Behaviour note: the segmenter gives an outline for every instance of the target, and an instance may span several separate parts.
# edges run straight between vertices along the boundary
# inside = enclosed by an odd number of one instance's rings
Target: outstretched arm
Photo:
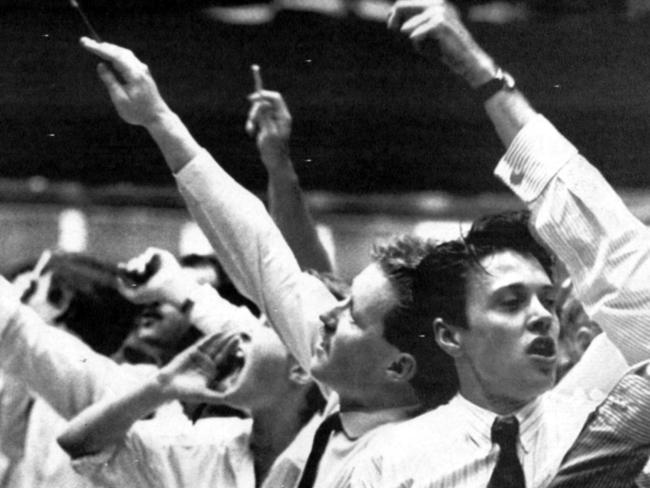
[[[180,354],[154,376],[121,396],[97,403],[82,412],[70,422],[66,430],[58,439],[59,444],[73,458],[94,454],[122,439],[133,424],[165,403],[174,399],[196,402],[207,402],[218,403],[223,400],[223,395],[209,387],[211,382],[217,377],[218,367],[237,346],[238,340],[236,333],[215,334],[201,341]]]
[[[127,283],[122,280],[118,283],[120,291],[131,302],[143,304],[157,302],[169,303],[186,315],[188,322],[206,335],[233,330],[245,330],[259,326],[261,322],[246,307],[234,305],[222,297],[216,289],[208,284],[200,284],[190,274],[186,273],[172,254],[162,249],[151,247],[143,253],[119,266],[127,272],[142,276],[148,265],[156,258],[159,265],[153,274],[142,284]]]
[[[650,319],[650,232],[626,207],[608,183],[548,121],[533,110],[520,92],[512,86],[511,80],[475,42],[460,20],[454,7],[442,0],[399,0],[393,8],[390,25],[399,28],[417,43],[434,42],[439,45],[445,62],[473,88],[482,93],[488,90],[485,108],[507,150],[496,170],[497,176],[517,194],[532,211],[532,220],[536,233],[567,267],[579,298],[592,319],[598,322],[629,363],[634,363],[650,357],[650,330],[647,326]]]
[[[107,69],[100,69],[100,74],[121,117],[127,122],[146,127],[159,146],[171,170],[176,173],[177,182],[190,211],[210,241],[222,265],[239,290],[253,300],[267,316],[291,352],[305,369],[309,367],[312,348],[318,339],[319,322],[318,314],[332,307],[335,301],[325,286],[315,278],[302,274],[296,259],[259,199],[238,184],[199,146],[183,125],[162,100],[148,70],[130,51],[113,45],[82,39],[82,46],[110,62],[123,76],[125,84],[121,85]]]
[[[266,90],[254,92],[249,98],[252,104],[246,125],[246,132],[255,138],[261,159],[268,173],[268,200],[269,212],[282,233],[302,269],[313,269],[319,272],[331,272],[332,268],[328,255],[318,237],[313,219],[310,213],[297,175],[290,157],[289,144],[292,120],[285,102],[279,93]]]
[[[110,359],[95,352],[75,337],[68,333],[44,323],[33,310],[20,304],[20,300],[12,286],[0,277],[0,369],[22,383],[45,400],[64,418],[70,418],[108,393],[122,390],[143,374],[142,370],[151,371],[147,368],[126,368],[118,365]]]

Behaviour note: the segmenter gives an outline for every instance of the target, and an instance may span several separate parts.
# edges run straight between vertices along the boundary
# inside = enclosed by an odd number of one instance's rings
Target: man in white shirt
[[[437,341],[455,359],[460,378],[460,393],[447,405],[393,429],[374,443],[355,474],[355,486],[425,486],[429,487],[524,486],[546,486],[553,479],[564,456],[580,432],[589,414],[611,389],[620,373],[601,368],[593,358],[611,358],[604,334],[596,338],[583,359],[558,386],[550,391],[555,373],[557,322],[551,307],[551,283],[540,262],[529,254],[506,251],[508,246],[498,246],[495,254],[481,253],[477,264],[463,264],[459,269],[468,271],[462,295],[467,302],[456,306],[457,314],[442,314],[434,323]],[[436,0],[406,0],[395,3],[388,25],[405,33],[426,53],[433,53],[426,44],[436,42],[446,64],[475,90],[508,150],[495,172],[531,208],[534,231],[567,267],[578,296],[589,315],[598,323],[630,364],[650,357],[648,333],[650,295],[647,278],[650,271],[649,233],[643,224],[633,217],[607,183],[545,119],[536,113],[514,86],[514,81],[474,41],[449,3]],[[424,260],[421,271],[447,284],[439,272],[445,268]],[[510,422],[507,444],[503,439],[504,421]],[[494,480],[506,472],[512,482],[507,483]],[[466,242],[466,251],[473,254],[475,242]]]
[[[437,385],[430,372],[439,370],[438,362],[450,362],[427,337],[430,333],[425,321],[411,306],[412,272],[419,261],[430,249],[430,245],[414,240],[405,240],[377,249],[375,261],[354,279],[350,299],[340,302],[335,301],[321,282],[302,272],[294,256],[259,200],[232,180],[194,139],[162,99],[147,69],[131,52],[113,45],[84,38],[81,46],[111,63],[126,83],[121,84],[104,64],[98,69],[120,116],[128,123],[144,126],[159,146],[169,167],[173,171],[190,210],[213,246],[221,263],[235,284],[259,306],[297,361],[323,383],[325,392],[332,392],[324,415],[340,413],[342,429],[327,436],[324,452],[316,467],[314,487],[344,486],[355,465],[355,459],[382,426],[411,417],[426,405],[436,405],[446,400],[455,389],[455,378],[441,378]]]

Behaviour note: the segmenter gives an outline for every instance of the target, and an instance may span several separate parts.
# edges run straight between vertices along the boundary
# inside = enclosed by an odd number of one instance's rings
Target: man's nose
[[[554,316],[552,312],[545,307],[537,297],[533,297],[531,304],[531,314],[533,315],[527,324],[527,328],[532,331],[541,334],[547,334],[553,326]]]

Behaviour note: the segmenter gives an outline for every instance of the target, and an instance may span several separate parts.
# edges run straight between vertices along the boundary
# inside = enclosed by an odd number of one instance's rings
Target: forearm
[[[303,366],[307,367],[310,360],[312,347],[317,339],[319,326],[318,313],[333,305],[334,300],[322,283],[313,283],[313,278],[303,276],[294,256],[261,202],[227,175],[207,154],[193,163],[176,176],[179,186],[192,214],[210,241],[222,265],[239,289],[253,300],[267,316],[291,352]],[[312,278],[310,282],[305,284],[307,278]]]
[[[177,173],[188,163],[198,155],[201,150],[200,146],[180,119],[175,113],[169,111],[158,117],[145,127],[158,146],[162,153],[168,166],[173,173]]]
[[[487,114],[493,124],[498,136],[505,148],[508,148],[522,128],[537,115],[524,96],[517,90],[511,91],[501,90],[487,100],[484,105]]]
[[[327,254],[317,234],[314,223],[303,194],[298,177],[294,170],[292,163],[289,161],[281,167],[269,171],[268,190],[268,205],[271,216],[289,245],[302,269],[313,269],[320,272],[331,272],[332,268]]]
[[[128,431],[135,422],[149,414],[170,399],[158,374],[130,391],[121,397],[100,402],[91,406],[70,421],[64,433],[57,439],[59,444],[73,459],[84,456],[94,454],[124,438]]]
[[[98,354],[69,333],[46,324],[29,308],[21,306],[0,333],[0,368],[4,371],[23,383],[46,401],[64,418],[70,418],[99,399],[109,391],[119,391],[134,380],[134,376],[125,373],[122,368],[108,358]],[[10,286],[2,280],[0,287]]]

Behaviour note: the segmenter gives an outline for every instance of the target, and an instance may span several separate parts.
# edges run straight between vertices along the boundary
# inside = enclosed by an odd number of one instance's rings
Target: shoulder
[[[369,443],[366,456],[369,462],[375,465],[394,465],[402,468],[406,462],[415,462],[421,458],[439,457],[448,452],[464,438],[462,422],[456,421],[457,414],[453,406],[444,405],[436,409],[422,414],[412,419],[387,425],[380,428]]]

